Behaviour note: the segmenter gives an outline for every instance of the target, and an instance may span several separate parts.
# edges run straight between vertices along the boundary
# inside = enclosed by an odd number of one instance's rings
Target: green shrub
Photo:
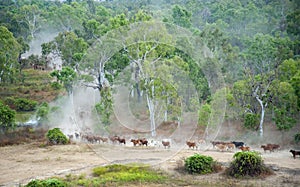
[[[36,113],[38,119],[41,119],[38,121],[46,121],[48,120],[48,116],[50,109],[48,103],[44,102],[38,107],[37,111],[37,115]]]
[[[245,116],[244,121],[244,126],[249,129],[256,129],[258,127],[259,123],[259,115],[251,113],[247,113]]]
[[[59,128],[55,128],[53,129],[48,131],[46,135],[47,138],[49,143],[52,144],[67,144],[68,142],[68,138],[63,134]]]
[[[7,97],[6,99],[5,97],[4,104],[5,104],[9,106],[10,108],[15,109],[15,99],[12,97]]]
[[[214,161],[212,157],[208,156],[200,155],[201,154],[196,154],[192,156],[187,158],[185,161],[185,165],[184,166],[186,171],[187,171],[192,174],[205,174],[214,172],[216,170],[213,168],[217,168],[214,166],[217,165],[216,161]]]
[[[54,90],[58,90],[62,89],[62,85],[59,83],[57,82],[53,82],[52,81],[51,86]]]
[[[298,134],[295,134],[294,139],[294,140],[297,145],[300,141],[300,133],[296,133]]]
[[[233,155],[234,159],[231,163],[229,168],[227,169],[225,173],[230,176],[237,178],[244,177],[256,177],[260,176],[269,175],[272,173],[270,169],[265,166],[261,157],[258,152],[250,152],[246,151],[248,152],[238,152]]]
[[[26,185],[24,186],[27,187],[66,187],[67,185],[66,183],[60,180],[55,178],[50,178],[52,179],[40,180],[33,180]]]
[[[38,103],[35,101],[23,98],[17,98],[16,100],[15,98],[15,103],[14,103],[16,107],[16,110],[19,111],[34,111]]]
[[[0,129],[5,131],[9,129],[13,129],[15,126],[15,120],[16,112],[8,107],[7,105],[2,104],[2,102],[0,102]]]

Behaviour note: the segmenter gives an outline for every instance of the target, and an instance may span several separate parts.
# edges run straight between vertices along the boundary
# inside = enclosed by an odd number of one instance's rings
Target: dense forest
[[[279,131],[285,132],[299,124],[300,92],[300,1],[294,0],[180,0],[124,0],[120,1],[114,0],[104,1],[82,0],[53,1],[47,0],[1,0],[0,5],[0,81],[1,87],[24,83],[24,71],[31,68],[50,71],[49,77],[57,81],[52,83],[52,88],[62,89],[71,98],[74,88],[80,86],[93,88],[99,91],[100,100],[95,107],[104,125],[109,126],[113,112],[113,89],[117,84],[126,84],[130,88],[137,102],[144,99],[149,116],[152,135],[155,136],[155,119],[159,109],[164,110],[164,120],[181,120],[184,112],[197,112],[199,126],[207,126],[220,123],[224,120],[238,120],[244,128],[256,131],[262,137],[265,120],[273,123]],[[0,101],[0,126],[3,132],[14,127],[16,111],[27,111],[30,104],[33,111],[38,111],[39,119],[45,120],[51,111],[46,103],[36,103],[37,101],[26,101],[1,95]],[[26,107],[17,107],[25,103]]]

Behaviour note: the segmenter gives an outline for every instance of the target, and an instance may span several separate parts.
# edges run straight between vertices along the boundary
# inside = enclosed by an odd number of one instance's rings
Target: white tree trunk
[[[260,120],[259,131],[260,137],[263,137],[263,125],[265,110],[265,106],[264,108],[263,101],[257,96],[255,97],[256,99],[259,103],[261,107],[261,116]]]
[[[154,101],[150,98],[148,94],[146,94],[147,102],[148,107],[150,116],[150,124],[151,124],[150,128],[152,137],[155,137],[156,135],[156,131],[155,116]]]
[[[164,115],[164,121],[167,121],[168,119],[168,104],[170,103],[170,99],[168,98],[167,97],[166,104],[166,109]]]

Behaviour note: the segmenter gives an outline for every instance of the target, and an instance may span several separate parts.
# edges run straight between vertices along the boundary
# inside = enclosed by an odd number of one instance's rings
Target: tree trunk
[[[151,123],[150,128],[152,137],[155,137],[156,135],[155,119],[155,113],[153,100],[150,98],[148,94],[146,94],[148,107],[150,116],[150,125]]]
[[[155,111],[154,100],[150,98],[149,94],[148,93],[146,94],[148,109],[149,109],[150,119],[150,125],[151,123],[150,128],[152,137],[155,137],[156,135],[156,131],[155,116]],[[152,87],[152,94],[154,94],[154,84]]]
[[[265,110],[265,108],[263,104],[263,101],[256,95],[255,99],[256,97],[256,99],[259,103],[261,107],[261,117],[260,121],[259,130],[260,137],[263,137],[263,125]]]
[[[141,100],[141,93],[139,83],[140,82],[139,79],[140,69],[138,65],[135,70],[135,78],[136,84],[137,98],[139,104]]]
[[[142,102],[141,101],[141,93],[138,81],[136,84],[137,98],[138,103]]]

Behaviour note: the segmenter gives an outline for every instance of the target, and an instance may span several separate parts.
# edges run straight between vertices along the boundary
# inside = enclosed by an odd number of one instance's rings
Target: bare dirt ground
[[[189,149],[183,145],[176,145],[168,149],[162,147],[157,145],[152,147],[134,147],[130,144],[125,146],[119,145],[114,145],[110,143],[104,144],[89,144],[78,142],[66,145],[39,147],[39,143],[34,143],[19,145],[0,147],[0,173],[0,186],[17,186],[28,183],[31,179],[39,179],[48,178],[54,176],[59,176],[63,177],[68,174],[83,174],[90,175],[93,167],[115,163],[127,163],[138,162],[150,164],[154,167],[164,170],[170,174],[184,179],[188,175],[177,172],[176,168],[183,163],[183,159],[196,153],[211,156],[225,167],[229,165],[229,163],[232,159],[234,152],[220,152],[212,149],[211,145],[202,145],[196,150]],[[220,173],[201,176],[192,176],[192,180],[201,180],[209,183],[218,181],[222,182],[226,181],[233,186],[300,186],[300,158],[293,159],[291,153],[287,150],[282,150],[272,153],[263,153],[260,149],[256,149],[261,152],[266,165],[270,166],[274,170],[275,174],[264,179],[253,179],[245,180],[229,179],[225,177]]]

